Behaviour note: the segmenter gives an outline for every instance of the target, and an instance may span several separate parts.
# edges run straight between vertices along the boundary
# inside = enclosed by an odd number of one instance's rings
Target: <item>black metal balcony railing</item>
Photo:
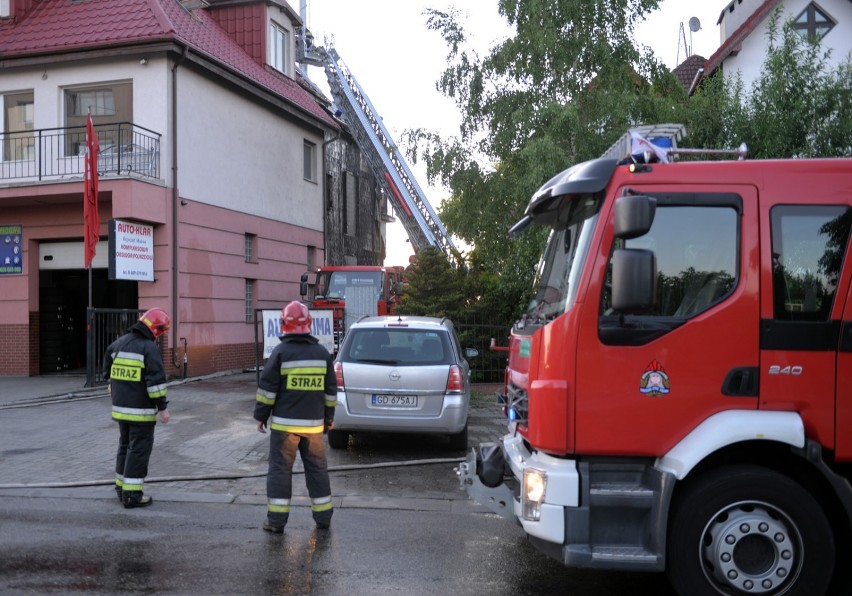
[[[0,182],[12,180],[22,181],[82,177],[85,170],[86,132],[85,126],[76,126],[7,133],[0,133]],[[111,175],[121,176],[132,174],[147,178],[159,179],[160,175],[160,134],[128,122],[95,125],[99,141],[98,171],[100,176]]]

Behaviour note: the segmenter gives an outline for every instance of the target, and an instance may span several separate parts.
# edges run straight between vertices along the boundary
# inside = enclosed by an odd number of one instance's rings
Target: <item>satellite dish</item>
[[[691,32],[698,32],[701,28],[700,20],[696,17],[691,17],[688,22],[688,25]]]

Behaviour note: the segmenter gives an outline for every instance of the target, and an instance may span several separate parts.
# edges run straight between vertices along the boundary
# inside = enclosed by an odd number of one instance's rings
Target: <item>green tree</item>
[[[647,54],[637,51],[631,39],[635,23],[658,5],[658,0],[501,0],[497,8],[516,32],[481,58],[466,46],[466,36],[456,13],[428,10],[428,27],[442,34],[448,46],[448,66],[436,87],[455,101],[464,118],[458,137],[446,139],[422,130],[408,131],[409,160],[423,159],[430,182],[438,181],[450,191],[450,198],[443,205],[440,216],[450,232],[474,247],[469,260],[473,307],[514,318],[527,303],[533,275],[548,231],[534,228],[518,238],[510,239],[507,232],[523,215],[528,200],[542,183],[573,163],[598,155],[640,117],[656,118],[655,85],[645,82],[662,74],[669,78],[661,86],[672,89],[674,78]],[[623,105],[619,98],[631,98],[638,94],[646,99]]]
[[[514,320],[529,300],[533,273],[549,231],[534,227],[515,239],[507,231],[522,217],[529,199],[544,182],[575,163],[597,157],[630,128],[643,123],[681,122],[688,128],[688,147],[731,148],[747,142],[750,158],[852,155],[852,68],[848,59],[835,70],[829,69],[825,52],[779,21],[779,11],[770,20],[769,48],[761,77],[748,91],[737,77],[727,80],[717,72],[692,98],[647,47],[640,51],[632,41],[633,26],[659,4],[654,0],[499,0],[498,10],[515,31],[483,57],[470,50],[457,13],[427,10],[427,26],[442,35],[448,47],[447,68],[435,86],[455,101],[464,119],[457,137],[445,138],[419,129],[407,132],[408,159],[424,161],[429,182],[440,182],[450,193],[440,212],[448,231],[474,247],[467,258],[468,275],[464,282],[466,312],[484,312]]]
[[[428,247],[419,251],[415,261],[405,274],[406,286],[397,309],[398,314],[456,318],[463,310],[465,300],[463,274],[460,269],[454,269],[441,251],[434,247]]]

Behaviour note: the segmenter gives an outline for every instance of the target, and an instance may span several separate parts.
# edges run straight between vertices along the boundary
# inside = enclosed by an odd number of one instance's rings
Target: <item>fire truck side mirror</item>
[[[308,273],[302,273],[300,281],[300,296],[303,297],[308,294]]]
[[[652,197],[641,195],[626,195],[616,199],[614,210],[615,237],[623,239],[636,238],[645,234],[650,230],[655,216],[656,200]]]
[[[612,307],[614,311],[623,314],[646,312],[652,309],[655,305],[657,278],[657,269],[655,252],[645,249],[619,249],[613,252],[612,265]]]

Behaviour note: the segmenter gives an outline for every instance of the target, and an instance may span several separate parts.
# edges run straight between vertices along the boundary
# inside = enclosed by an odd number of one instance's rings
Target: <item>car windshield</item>
[[[341,355],[341,360],[345,362],[373,363],[400,366],[416,366],[446,364],[452,363],[452,350],[447,333],[428,329],[396,328],[371,328],[359,329],[351,329],[347,337]]]
[[[565,312],[573,305],[577,290],[577,283],[588,253],[591,239],[598,217],[600,201],[589,196],[570,202],[566,208],[568,212],[561,225],[552,231],[537,272],[534,284],[535,294],[527,309],[525,317],[528,322],[546,322]]]

